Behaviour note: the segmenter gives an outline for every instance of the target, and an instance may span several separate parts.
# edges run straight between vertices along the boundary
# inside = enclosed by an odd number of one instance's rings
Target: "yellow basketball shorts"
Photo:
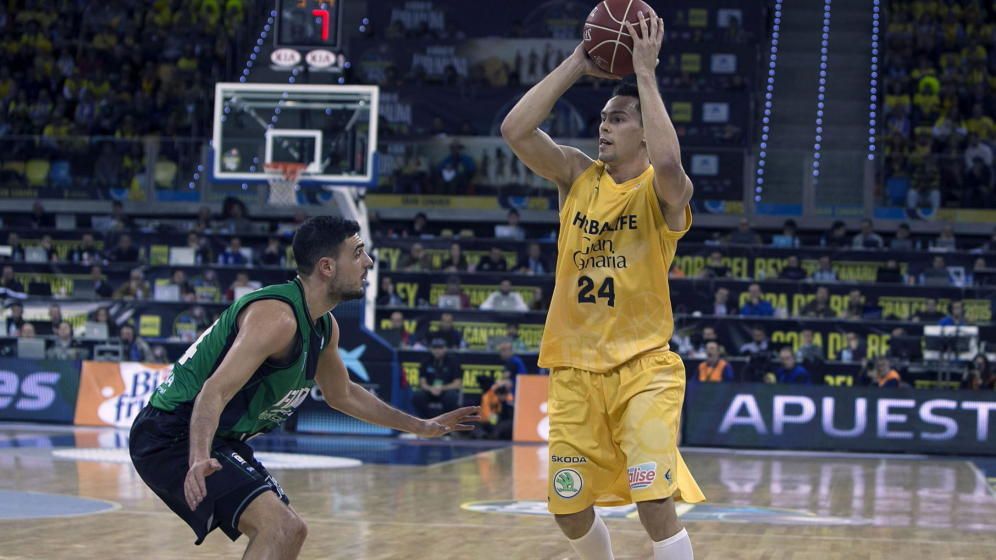
[[[554,368],[551,374],[549,401],[550,434],[549,439],[550,454],[548,500],[550,511],[555,514],[577,513],[592,505],[615,506],[670,497],[689,503],[703,502],[705,498],[676,448],[685,386],[684,366],[678,354],[667,351],[638,357],[607,373],[597,373],[574,368]]]

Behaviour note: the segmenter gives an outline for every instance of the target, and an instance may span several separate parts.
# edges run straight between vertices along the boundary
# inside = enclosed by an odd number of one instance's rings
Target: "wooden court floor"
[[[682,512],[698,559],[996,559],[996,498],[985,477],[968,461],[931,458],[685,450],[685,459],[711,502]],[[373,464],[336,469],[272,470],[310,527],[302,559],[562,559],[574,557],[551,518],[541,514],[544,507],[546,448],[516,445],[425,466]],[[24,430],[0,424],[0,502],[0,541],[0,559],[168,559],[239,558],[247,540],[232,543],[217,530],[200,546],[193,546],[193,533],[148,491],[128,464],[120,462],[123,434],[77,430],[72,439],[49,438],[49,428]],[[605,511],[617,559],[651,558],[650,543],[630,510]],[[19,519],[21,511],[42,509],[48,498],[56,505],[80,497],[106,501],[109,512],[45,518]],[[57,456],[67,448],[102,448],[113,455],[98,462]]]

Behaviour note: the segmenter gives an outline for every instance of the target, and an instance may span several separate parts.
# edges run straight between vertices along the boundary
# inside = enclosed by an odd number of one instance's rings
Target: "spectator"
[[[499,289],[491,293],[484,302],[480,306],[480,310],[513,311],[529,312],[529,307],[524,301],[521,294],[512,290],[512,286],[510,280],[502,280]]]
[[[419,416],[425,419],[436,415],[431,412],[430,406],[433,403],[440,403],[443,413],[455,410],[459,406],[462,383],[462,372],[460,366],[452,357],[448,355],[447,342],[441,338],[434,338],[430,345],[431,356],[421,363],[419,371],[419,386],[413,396],[413,405]]]
[[[178,338],[184,342],[193,342],[205,330],[209,327],[211,323],[204,307],[195,304],[194,306],[178,314],[173,323],[173,336]]]
[[[411,345],[411,335],[405,326],[404,317],[401,311],[393,311],[390,316],[390,327],[381,331],[380,335],[389,342],[396,348],[409,348]]]
[[[913,319],[915,322],[926,323],[934,323],[939,321],[946,315],[938,310],[937,300],[929,297],[925,302],[925,308],[916,313]]]
[[[953,282],[943,257],[939,255],[934,255],[932,262],[932,266],[920,274],[920,284],[934,286],[953,286]]]
[[[932,251],[953,251],[957,250],[956,240],[951,224],[946,224],[943,228],[937,239],[932,243],[931,248]]]
[[[464,349],[466,345],[461,333],[455,326],[454,317],[452,313],[442,313],[438,327],[435,331],[428,332],[428,341],[439,339],[443,340],[449,349]]]
[[[718,343],[714,341],[710,341],[705,344],[706,359],[698,365],[698,380],[701,382],[730,382],[734,381],[734,372],[730,364],[724,359],[720,357],[720,348]]]
[[[447,284],[443,296],[448,296],[447,301],[441,298],[439,301],[439,306],[455,309],[465,309],[470,308],[470,299],[468,295],[462,288],[459,276],[452,275],[447,278]]]
[[[23,317],[24,305],[16,301],[8,305],[9,313],[6,319],[5,330],[7,336],[17,336],[25,323],[25,319]]]
[[[983,286],[987,284],[986,274],[990,273],[990,270],[984,258],[978,257],[973,262],[972,270],[967,280],[966,284],[968,285]]]
[[[808,328],[804,328],[801,332],[799,347],[796,352],[796,359],[803,364],[816,363],[822,363],[825,359],[825,355],[823,347],[814,341],[814,333],[812,329]]]
[[[507,270],[508,264],[503,252],[499,247],[493,247],[490,251],[489,255],[483,256],[479,261],[476,267],[477,272],[503,272]]]
[[[468,261],[466,255],[463,254],[461,245],[455,242],[450,245],[449,254],[445,260],[443,260],[441,267],[445,272],[464,272],[468,271]]]
[[[515,381],[515,377],[520,374],[526,373],[527,369],[522,359],[515,354],[512,342],[508,341],[503,341],[498,346],[498,350],[499,356],[505,368],[512,373],[512,384],[514,389]]]
[[[399,295],[395,292],[395,288],[392,280],[389,276],[382,277],[376,301],[376,305],[381,306],[400,306],[405,304]]]
[[[900,375],[892,366],[889,358],[884,356],[880,356],[875,361],[874,367],[868,371],[868,377],[870,384],[883,388],[899,388],[902,383]]]
[[[100,307],[94,312],[92,321],[106,326],[106,330],[108,334],[108,337],[116,337],[118,332],[117,324],[111,320],[109,310],[107,307]]]
[[[963,200],[962,207],[991,207],[993,198],[993,178],[992,167],[986,166],[983,162],[982,158],[976,157],[973,161],[971,166],[965,176],[962,196]]]
[[[706,347],[709,342],[716,342],[719,346],[719,351],[721,356],[727,355],[727,350],[720,342],[714,328],[710,326],[707,326],[702,328],[701,334],[699,335],[698,346],[692,350],[689,357],[696,358],[705,358],[707,355]]]
[[[994,229],[989,240],[971,251],[975,253],[996,252],[996,227]]]
[[[112,202],[112,210],[110,215],[107,220],[111,231],[128,231],[132,229],[133,225],[131,218],[127,216],[122,203],[116,200]]]
[[[988,144],[981,142],[978,134],[973,133],[968,136],[968,143],[964,153],[964,165],[965,169],[971,169],[974,165],[976,159],[980,159],[983,167],[992,169],[993,163],[993,153],[991,148]]]
[[[876,270],[876,283],[904,283],[904,276],[899,267],[898,262],[894,259],[888,259],[885,266],[881,267]]]
[[[35,201],[32,207],[32,211],[30,219],[32,229],[48,229],[53,228],[55,223],[54,218],[51,214],[46,212],[43,205],[40,201]]]
[[[758,246],[762,244],[761,236],[752,229],[750,223],[747,218],[741,218],[737,230],[731,232],[728,238],[728,243],[735,245]]]
[[[140,253],[138,248],[133,246],[131,236],[127,234],[122,234],[119,238],[116,247],[111,250],[107,255],[107,260],[111,263],[135,263],[140,261]]]
[[[88,353],[73,337],[72,327],[68,321],[61,321],[55,331],[56,337],[53,345],[46,350],[46,358],[57,360],[79,360],[86,359]]]
[[[494,238],[517,240],[520,241],[525,239],[525,231],[520,225],[520,216],[518,211],[513,208],[508,211],[507,216],[507,223],[504,225],[496,225],[494,228]]]
[[[45,251],[46,259],[47,262],[55,263],[60,261],[59,255],[54,246],[54,243],[51,235],[44,234],[38,246]]]
[[[765,330],[759,326],[754,326],[751,331],[752,341],[742,345],[739,350],[741,355],[749,355],[766,354],[769,350],[769,341]]]
[[[492,439],[500,439],[507,440],[512,438],[514,415],[514,392],[515,375],[505,366],[500,378],[489,387],[484,388],[488,379],[484,376],[478,376],[482,381],[482,386],[485,390],[481,400],[481,415],[482,419],[481,428],[485,437]]]
[[[789,219],[784,222],[782,232],[782,234],[774,235],[772,239],[772,247],[783,248],[796,248],[800,246],[800,241],[797,232],[797,225],[795,220]]]
[[[124,324],[120,330],[119,335],[122,352],[122,356],[125,361],[148,362],[154,361],[151,349],[148,343],[142,338],[137,336],[134,327],[129,324]]]
[[[279,238],[275,236],[270,236],[267,241],[267,245],[261,252],[258,258],[258,264],[264,266],[278,267],[284,265],[284,251]]]
[[[469,189],[472,180],[478,168],[472,158],[463,152],[464,146],[458,142],[453,142],[450,147],[450,154],[439,163],[436,170],[437,179],[441,194],[465,194]]]
[[[215,262],[213,256],[210,246],[206,243],[205,239],[200,236],[195,232],[190,232],[187,236],[187,243],[186,247],[194,251],[194,262],[199,265],[205,265]]]
[[[509,322],[506,326],[506,330],[505,335],[488,337],[488,347],[489,351],[498,351],[499,346],[506,342],[510,343],[514,352],[525,352],[528,350],[524,342],[520,337],[518,324]]]
[[[409,248],[409,253],[402,258],[400,262],[400,269],[409,272],[423,272],[432,270],[431,258],[427,251],[423,248],[422,244],[416,242]]]
[[[736,308],[729,300],[729,290],[724,287],[718,287],[714,295],[714,301],[711,309],[706,312],[714,316],[723,316],[734,315],[738,312]]]
[[[177,287],[178,293],[182,301],[193,301],[195,297],[195,293],[191,284],[187,279],[185,272],[181,269],[174,269],[171,276],[169,284]]]
[[[873,224],[871,220],[867,219],[863,219],[861,223],[861,230],[852,240],[851,247],[854,249],[880,249],[884,247],[883,238],[873,231]]]
[[[938,321],[939,326],[963,326],[969,323],[966,319],[964,312],[964,303],[961,301],[952,301],[950,304],[950,312]]]
[[[411,227],[402,230],[402,237],[427,238],[435,237],[429,232],[429,227],[427,215],[423,212],[419,212],[414,217]]]
[[[515,269],[516,272],[523,273],[530,275],[539,275],[552,274],[553,270],[547,261],[542,255],[541,250],[541,246],[537,243],[533,242],[529,244],[526,255],[520,257]]]
[[[248,264],[248,260],[242,250],[241,238],[237,237],[232,237],[227,248],[218,256],[217,264],[222,265],[227,265],[244,266]]]
[[[830,305],[830,296],[828,288],[824,286],[817,287],[814,299],[807,303],[801,310],[802,317],[823,318],[832,318],[836,317],[836,313],[832,309]]]
[[[197,301],[204,302],[218,302],[223,294],[218,280],[216,271],[213,269],[206,269],[201,276],[194,278],[193,283],[195,291],[197,295]]]
[[[222,223],[219,232],[224,233],[244,234],[250,231],[252,226],[248,216],[248,211],[245,203],[238,199],[233,197],[226,197],[222,204]]]
[[[729,269],[722,261],[722,253],[719,251],[712,251],[709,256],[699,276],[702,278],[725,278],[729,276]]]
[[[811,280],[815,282],[828,283],[838,282],[838,278],[836,273],[833,269],[830,257],[826,255],[822,255],[819,259],[818,269],[812,273]]]
[[[261,287],[259,282],[251,280],[247,271],[241,271],[236,274],[235,279],[226,291],[225,295],[226,301],[233,301],[242,295],[241,292],[246,291],[252,291]]]
[[[195,233],[202,234],[212,233],[213,231],[212,217],[210,208],[206,206],[203,206],[199,208],[197,217],[191,227],[191,231]]]
[[[829,232],[824,235],[821,241],[821,246],[832,248],[843,248],[851,246],[851,242],[847,238],[847,232],[845,222],[837,220],[833,223]]]
[[[799,259],[797,256],[793,255],[788,257],[785,266],[783,266],[779,274],[779,279],[795,281],[800,281],[806,279],[807,275],[806,271],[800,266]]]
[[[53,303],[49,305],[49,320],[48,324],[44,326],[42,334],[46,335],[55,334],[58,329],[59,324],[63,322],[64,319],[61,307],[58,303]]]
[[[845,346],[840,353],[840,361],[847,363],[860,363],[864,361],[866,357],[866,349],[863,342],[855,332],[850,331],[845,334]]]
[[[985,354],[980,352],[972,361],[966,370],[962,378],[961,385],[961,389],[993,391],[996,387],[996,377]]]
[[[12,253],[9,260],[16,262],[21,262],[25,260],[25,253],[18,234],[11,231],[8,235],[6,244],[11,247]]]
[[[68,260],[77,264],[88,265],[99,262],[100,258],[100,252],[97,248],[94,239],[93,234],[89,233],[84,233],[80,244],[69,253]]]
[[[24,293],[24,287],[22,283],[15,278],[13,267],[9,265],[5,265],[2,272],[2,276],[0,276],[0,288],[3,288],[11,292]]]
[[[895,237],[890,242],[890,249],[898,251],[911,251],[917,248],[911,236],[910,225],[903,223],[898,226]]]
[[[751,316],[770,317],[774,316],[774,310],[771,303],[763,299],[763,294],[759,284],[753,283],[749,285],[747,301],[740,307],[740,315],[747,317]]]
[[[37,336],[35,327],[33,323],[28,322],[24,322],[16,334],[20,338],[36,338]]]
[[[775,376],[778,383],[783,384],[812,384],[811,374],[806,368],[798,364],[795,356],[790,348],[784,346],[779,353],[779,358],[781,366],[775,370]]]
[[[865,310],[865,298],[859,289],[855,288],[850,291],[840,318],[847,320],[859,320],[863,318]]]
[[[149,283],[145,280],[143,272],[139,269],[133,269],[130,273],[129,280],[117,289],[112,295],[113,299],[138,300],[146,299],[150,297],[152,293]]]

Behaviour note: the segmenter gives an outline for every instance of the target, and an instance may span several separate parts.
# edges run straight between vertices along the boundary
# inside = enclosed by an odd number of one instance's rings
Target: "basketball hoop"
[[[297,192],[301,173],[306,169],[307,165],[303,163],[289,162],[272,162],[263,164],[270,188],[267,201],[269,205],[282,206],[294,206],[298,205]]]

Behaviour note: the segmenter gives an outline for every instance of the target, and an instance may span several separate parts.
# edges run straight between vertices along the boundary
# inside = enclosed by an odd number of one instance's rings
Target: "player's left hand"
[[[663,19],[658,17],[654,13],[648,14],[638,11],[640,33],[637,33],[635,25],[628,21],[624,22],[634,43],[633,62],[635,71],[638,76],[641,72],[653,74],[658,63],[658,55],[662,45],[664,33]]]
[[[441,415],[434,418],[425,420],[416,435],[427,438],[439,437],[457,431],[471,431],[476,427],[467,423],[479,422],[482,420],[480,416],[480,407],[476,406],[464,407]]]

